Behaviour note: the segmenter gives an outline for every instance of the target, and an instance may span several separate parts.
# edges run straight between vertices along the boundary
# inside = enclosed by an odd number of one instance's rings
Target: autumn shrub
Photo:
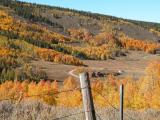
[[[158,91],[160,90],[160,62],[158,61],[151,61],[147,68],[146,69],[146,75],[143,80],[142,82],[142,86],[140,90],[141,94],[142,94],[146,95],[144,96],[147,101],[148,101],[148,105],[153,107],[155,108],[159,108],[160,106],[159,101],[160,95]]]
[[[121,40],[122,46],[127,49],[138,50],[144,51],[148,53],[155,53],[156,50],[160,48],[160,44],[158,43],[146,41],[139,40],[131,38],[124,36],[120,38]]]
[[[67,64],[76,65],[83,65],[83,62],[79,60],[79,59],[69,55],[66,55],[62,53],[49,49],[41,48],[37,48],[36,51],[37,56],[40,57],[40,58],[45,60],[48,61],[54,62]]]
[[[29,43],[39,47],[49,49],[47,48],[53,49],[56,51],[62,52],[66,54],[69,54],[75,57],[77,57],[81,59],[97,59],[104,60],[116,56],[121,52],[116,40],[115,39],[112,34],[108,33],[99,33],[98,35],[94,36],[88,31],[84,29],[73,29],[69,30],[69,34],[71,35],[71,38],[78,39],[81,43],[81,39],[86,41],[83,42],[90,44],[89,45],[83,48],[84,47],[74,47],[66,46],[68,47],[62,46],[58,46],[58,47],[51,44],[64,43],[68,43],[72,41],[71,39],[67,37],[49,30],[45,27],[32,23],[29,24],[25,21],[14,18],[8,13],[4,10],[1,10],[0,19],[1,24],[0,25],[0,34],[3,35],[7,36],[7,39],[20,39],[24,40]],[[71,62],[66,64],[73,64],[73,61],[77,61],[78,62],[77,59],[67,56],[65,57],[66,59],[61,60],[63,54],[62,54],[57,57],[55,61],[63,61],[62,63],[66,62],[67,59],[73,59],[73,60],[70,60]],[[44,49],[40,51],[47,51]],[[51,59],[54,58],[52,55]],[[75,63],[76,65],[80,63],[76,63]],[[47,50],[50,51],[52,50]]]
[[[9,39],[8,41],[7,37],[3,36],[0,36],[0,83],[6,82],[4,81],[7,80],[17,80],[22,81],[26,79],[31,80],[29,81],[34,81],[38,82],[41,79],[45,79],[47,78],[46,73],[37,66],[30,65],[29,61],[37,59],[42,59],[47,61],[60,63],[65,64],[79,65],[83,65],[82,60],[81,62],[78,58],[72,57],[74,56],[64,54],[50,49],[41,48],[28,43],[26,41],[17,39]]]
[[[5,35],[9,38],[7,39],[18,38],[23,39],[40,47],[49,47],[50,45],[49,46],[48,42],[52,43],[54,41],[61,42],[63,42],[61,43],[70,41],[70,38],[64,36],[55,32],[53,32],[49,30],[45,27],[37,24],[31,23],[28,24],[28,22],[23,20],[19,20],[11,16],[8,12],[4,10],[0,10],[0,34]]]
[[[57,45],[54,45],[54,49],[60,52],[62,52],[76,57],[81,59],[85,59],[100,60],[105,60],[111,58],[118,57],[116,56],[121,56],[123,52],[122,51],[119,46],[112,42],[108,42],[107,44],[104,44],[100,46],[90,46],[90,45],[83,47],[74,46],[61,44]]]
[[[88,41],[93,37],[92,33],[91,33],[86,29],[82,28],[78,29],[72,28],[67,30],[69,31],[68,32],[72,39],[75,39]]]
[[[7,34],[4,35],[7,36],[8,41],[13,42],[12,47],[10,44],[9,48],[13,47],[13,45],[17,45],[20,47],[15,49],[25,49],[21,46],[26,46],[22,44],[27,44],[22,41],[22,43],[13,43],[14,42],[9,39],[13,39],[14,38],[10,37],[11,34],[9,33],[13,32],[19,38],[23,39],[29,43],[31,43],[32,44],[27,46],[31,46],[32,50],[32,52],[30,49],[30,54],[31,52],[33,56],[35,52],[36,54],[37,52],[37,56],[44,59],[48,61],[55,62],[63,63],[67,64],[82,65],[83,63],[79,60],[78,59],[71,56],[67,55],[61,53],[47,48],[51,47],[51,44],[53,40],[57,40],[60,42],[70,41],[69,40],[69,39],[60,34],[49,31],[48,29],[38,25],[34,24],[29,24],[24,21],[20,21],[13,18],[5,11],[1,10],[0,18],[0,22],[1,22],[0,26],[0,30]],[[3,51],[1,50],[3,54],[8,51]],[[34,45],[36,46],[33,46]]]
[[[71,77],[67,79],[63,82],[63,86],[60,88],[60,92],[63,91],[69,91],[67,92],[63,92],[58,95],[58,105],[62,106],[71,107],[80,106],[82,103],[81,93],[80,90],[79,83],[72,78]]]
[[[155,61],[157,62],[152,62],[146,69],[146,75],[138,80],[134,80],[130,78],[119,79],[110,74],[104,81],[98,80],[98,79],[91,82],[91,84],[92,92],[95,104],[99,106],[100,107],[109,107],[113,106],[115,107],[119,107],[119,87],[122,82],[124,86],[124,108],[127,109],[145,109],[149,108],[156,109],[160,109],[159,98],[160,98],[159,89],[160,91],[159,76],[159,61]],[[6,82],[0,85],[0,98],[1,100],[5,99],[9,99],[11,98],[17,102],[21,97],[22,101],[24,99],[35,99],[43,101],[46,103],[53,105],[70,107],[74,107],[82,105],[82,100],[80,87],[79,82],[72,78],[67,78],[63,83],[63,85],[59,86],[57,82],[42,81],[38,83],[25,81],[21,83],[21,82],[16,81],[14,82],[10,81],[6,81]]]

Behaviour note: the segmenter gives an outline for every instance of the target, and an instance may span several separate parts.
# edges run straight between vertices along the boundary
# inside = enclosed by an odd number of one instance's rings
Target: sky
[[[62,7],[76,9],[78,10],[89,11],[94,13],[98,13],[120,17],[128,19],[139,20],[152,22],[156,22],[160,23],[160,0],[20,0],[22,1],[44,4],[53,6],[57,6]]]

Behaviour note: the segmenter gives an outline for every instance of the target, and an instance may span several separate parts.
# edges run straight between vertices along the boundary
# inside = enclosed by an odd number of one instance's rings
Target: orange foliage
[[[38,83],[25,81],[21,83],[22,82],[14,81],[16,82],[11,81],[7,81],[4,83],[0,85],[0,100],[6,99],[10,99],[19,102],[19,99],[34,99],[41,100],[51,105],[70,106],[70,107],[75,106],[79,106],[81,103],[81,94],[79,89],[71,91],[68,90],[70,90],[74,89],[78,87],[78,83],[74,80],[71,78],[64,80],[64,85],[61,87],[59,87],[57,82],[55,80],[54,82],[46,81],[43,80]],[[68,91],[70,92],[64,92],[67,91]]]
[[[154,53],[156,49],[160,48],[160,44],[152,42],[143,41],[141,40],[137,40],[132,38],[126,37],[122,37],[121,40],[122,46],[125,48],[129,49],[140,50],[144,51],[148,53]]]
[[[92,46],[80,47],[65,45],[65,46],[63,45],[61,46],[67,49],[70,53],[74,53],[74,51],[77,51],[84,54],[88,59],[101,60],[105,60],[109,58],[111,58],[117,56],[119,56],[117,55],[121,52],[120,49],[118,49],[117,45],[112,42],[108,42],[110,43],[99,46]]]
[[[90,40],[93,36],[88,30],[84,29],[80,28],[82,29],[75,29],[73,28],[68,30],[70,36],[74,39],[78,39],[79,41],[79,39],[84,40]]]
[[[111,42],[115,44],[116,44],[116,41],[113,34],[105,32],[101,32],[103,33],[100,33],[93,37],[89,42],[91,45],[97,46],[98,45],[99,46],[105,44],[109,44],[107,43]]]
[[[86,54],[87,57],[91,59],[96,59],[105,60],[112,57],[117,53],[115,52],[119,52],[118,51],[116,44],[115,46],[114,43],[109,43],[111,44],[108,44],[96,47],[97,46],[93,47],[95,46],[91,47],[92,46],[88,47],[76,47],[74,48]]]
[[[9,50],[5,48],[0,47],[0,57],[8,56],[13,55],[13,51],[11,50]]]
[[[7,59],[6,57],[14,57],[12,58],[23,57],[25,58],[34,57],[34,58],[37,57],[47,61],[61,63],[66,64],[79,65],[83,65],[83,62],[77,58],[73,57],[74,56],[64,54],[51,49],[41,48],[28,43],[22,40],[13,39],[15,40],[13,41],[15,42],[11,41],[14,46],[20,47],[23,50],[19,50],[15,48],[10,48],[10,43],[9,43],[10,41],[7,41],[5,36],[3,39],[3,36],[1,40],[0,38],[0,42],[5,42],[1,44],[0,49],[0,57],[5,57]],[[4,45],[3,45],[4,43],[6,44]]]
[[[6,11],[0,10],[0,30],[3,31],[7,32],[11,32],[19,36],[19,37],[28,39],[31,38],[34,40],[44,40],[48,41],[57,40],[59,42],[63,42],[70,41],[70,39],[69,38],[57,33],[51,31],[46,28],[46,27],[36,24],[30,22],[30,23],[21,20],[21,21],[16,19],[9,15]]]
[[[5,47],[0,47],[0,57],[3,57],[7,59],[7,57],[12,57],[16,58],[17,56],[22,57],[30,57],[30,55],[24,52],[16,51],[14,49],[10,49]],[[6,59],[6,61],[7,61],[7,60]]]
[[[38,48],[37,47],[36,52],[38,56],[39,57],[47,61],[55,62],[60,63],[70,64],[77,65],[83,65],[83,62],[82,62],[78,59],[72,56],[68,55],[66,55],[62,53],[49,49],[42,48]]]
[[[110,107],[111,104],[116,107],[119,107],[119,86],[122,82],[124,85],[124,104],[125,108],[140,109],[151,108],[160,109],[160,102],[159,104],[160,95],[159,90],[160,92],[160,70],[160,62],[158,61],[159,62],[154,62],[147,67],[146,71],[146,76],[142,79],[140,79],[136,81],[131,78],[120,79],[120,80],[111,75],[104,81],[96,80],[91,83],[93,96],[95,104],[102,107],[106,107],[106,106]],[[7,81],[4,83],[0,85],[0,99],[6,99],[11,98],[17,101],[20,99],[18,98],[27,99],[38,99],[43,101],[49,104],[56,105],[71,107],[82,105],[82,101],[81,94],[79,87],[79,82],[73,79],[74,78],[69,78],[64,81],[64,82],[62,86],[58,86],[57,82],[42,81],[37,84],[33,82],[29,83],[28,81],[25,81],[21,83],[17,81],[13,82],[11,81]],[[152,86],[152,90],[148,87],[146,88],[147,83],[145,82],[147,81],[151,82],[149,83],[155,82],[155,84],[151,84]],[[148,72],[153,72],[149,75]],[[144,89],[145,88],[148,90],[144,91]]]
[[[61,91],[69,91],[67,92],[63,92],[58,95],[58,101],[59,105],[64,106],[70,107],[77,106],[81,105],[82,104],[81,99],[81,93],[79,88],[78,90],[79,86],[77,80],[76,82],[73,78],[70,78],[66,79],[63,83],[63,87],[62,85]]]

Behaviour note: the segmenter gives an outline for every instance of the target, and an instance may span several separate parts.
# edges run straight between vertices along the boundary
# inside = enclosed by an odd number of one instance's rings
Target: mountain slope
[[[129,20],[115,17],[93,13],[91,13],[69,9],[64,8],[47,6],[43,5],[34,4],[23,2],[21,2],[17,1],[17,2],[9,0],[5,1],[1,0],[0,2],[2,5],[10,7],[15,12],[13,13],[17,15],[27,19],[33,22],[37,22],[47,26],[49,28],[54,31],[67,35],[67,30],[71,28],[84,28],[88,30],[93,34],[97,34],[103,30],[106,29],[109,31],[113,30],[113,29],[118,27],[121,32],[124,32],[127,36],[132,37],[138,39],[146,40],[147,39],[157,41],[160,39],[157,35],[150,32],[149,32],[151,29],[155,31],[160,31],[160,25],[159,23],[155,23],[139,21]],[[129,33],[132,32],[134,33]]]

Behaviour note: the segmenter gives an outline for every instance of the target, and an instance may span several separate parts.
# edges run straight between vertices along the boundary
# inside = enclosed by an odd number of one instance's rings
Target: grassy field
[[[83,111],[83,110],[81,107],[77,108],[73,108],[57,107],[44,104],[39,101],[29,101],[25,100],[27,101],[23,101],[19,104],[14,104],[10,101],[4,101],[0,102],[0,116],[1,120],[84,120],[85,118]],[[125,110],[124,113],[124,120],[159,120],[160,118],[160,111],[151,109],[148,109],[143,111]],[[96,112],[97,120],[119,120],[119,112],[112,108],[100,108],[96,107]]]

